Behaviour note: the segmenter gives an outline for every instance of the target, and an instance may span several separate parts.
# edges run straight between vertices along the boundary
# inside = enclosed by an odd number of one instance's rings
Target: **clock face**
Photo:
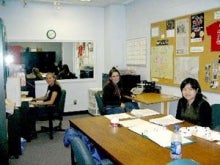
[[[55,30],[48,30],[46,34],[49,39],[54,39],[56,37],[56,33]]]

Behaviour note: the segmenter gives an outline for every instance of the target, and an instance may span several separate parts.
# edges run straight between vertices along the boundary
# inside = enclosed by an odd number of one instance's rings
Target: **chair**
[[[62,124],[64,108],[66,96],[66,90],[63,90],[62,88],[60,99],[57,106],[53,105],[44,106],[38,107],[43,110],[47,109],[45,110],[49,113],[43,113],[38,116],[38,120],[41,121],[49,121],[49,127],[42,126],[40,131],[36,131],[39,132],[49,132],[50,139],[53,139],[53,131],[64,131],[66,130],[62,129]],[[53,120],[59,120],[59,124],[57,126],[53,127]]]
[[[74,163],[76,163],[78,165],[95,165],[95,162],[92,157],[89,151],[86,147],[86,146],[79,137],[75,136],[72,141],[71,143],[72,159],[74,159]]]
[[[72,141],[71,142],[71,152],[72,164],[83,165],[95,165],[96,163],[91,154],[84,143],[83,142],[78,136],[74,136]],[[99,161],[100,165],[114,165],[114,163],[109,159],[105,158]]]
[[[220,131],[220,104],[213,104],[212,106],[211,104],[212,112],[212,128],[217,131]]]
[[[178,160],[174,160],[168,163],[167,165],[199,165],[199,163],[191,159],[176,159]]]
[[[105,115],[105,110],[102,97],[101,94],[102,96],[101,91],[97,91],[95,94],[95,98],[98,106],[99,111],[101,115]]]

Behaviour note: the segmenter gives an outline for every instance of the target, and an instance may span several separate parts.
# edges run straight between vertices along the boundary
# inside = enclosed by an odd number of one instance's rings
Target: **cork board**
[[[203,91],[211,92],[216,93],[220,93],[220,8],[217,8],[205,11],[204,11],[166,20],[161,21],[157,22],[151,24],[151,81],[155,81],[159,84],[178,87],[184,78],[191,77],[196,78],[199,82]]]

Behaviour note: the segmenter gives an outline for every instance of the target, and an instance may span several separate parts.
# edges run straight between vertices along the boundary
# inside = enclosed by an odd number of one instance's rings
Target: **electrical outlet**
[[[73,103],[75,106],[77,104],[77,100],[74,100]]]

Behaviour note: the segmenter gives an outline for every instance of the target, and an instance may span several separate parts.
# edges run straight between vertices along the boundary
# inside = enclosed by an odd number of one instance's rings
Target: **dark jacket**
[[[121,83],[118,83],[118,87],[120,95],[119,93],[118,95],[117,88],[112,82],[110,82],[106,84],[103,89],[103,102],[105,107],[109,105],[114,106],[116,107],[121,105],[122,101],[123,102],[129,101],[123,96],[125,94],[121,85],[119,84]]]
[[[196,100],[189,106],[187,106],[187,103],[185,99],[183,98],[181,98],[178,103],[176,117],[178,119],[187,121],[193,124],[205,127],[211,127],[212,125],[212,113],[211,108],[208,102],[205,100],[204,99]]]

